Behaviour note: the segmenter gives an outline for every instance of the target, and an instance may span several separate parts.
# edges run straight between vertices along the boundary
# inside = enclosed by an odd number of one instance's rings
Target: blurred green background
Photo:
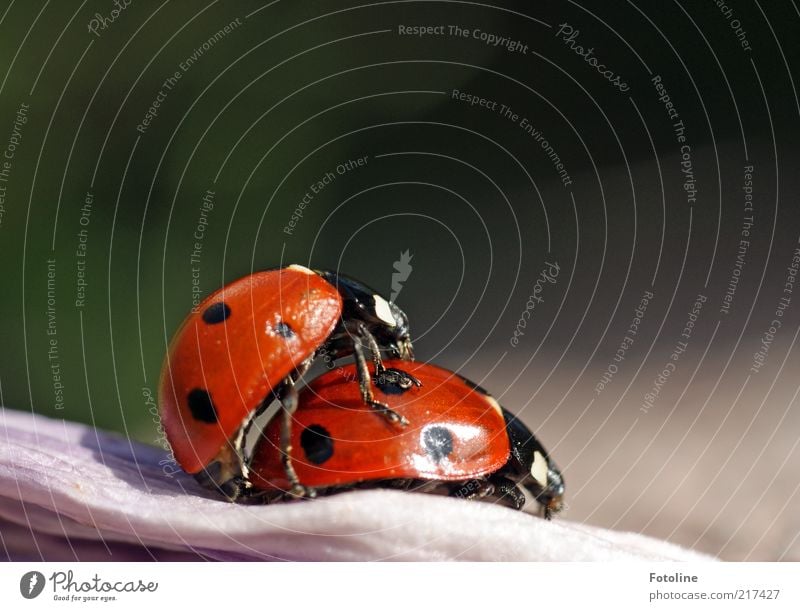
[[[552,33],[558,23],[587,18],[586,12],[545,3],[523,18],[524,2],[494,10],[467,5],[456,12],[444,2],[360,8],[356,2],[285,3],[259,11],[262,2],[181,2],[97,3],[4,3],[0,52],[5,70],[1,93],[2,132],[10,136],[20,103],[30,106],[10,173],[2,225],[3,301],[2,400],[8,405],[56,414],[52,364],[60,365],[65,416],[150,440],[153,426],[142,395],[154,391],[167,340],[192,304],[193,267],[203,295],[252,270],[293,262],[340,268],[389,294],[394,263],[405,249],[413,252],[416,270],[398,300],[410,312],[422,355],[500,351],[549,250],[566,265],[574,255],[576,234],[570,200],[549,160],[517,124],[494,112],[451,100],[455,88],[507,105],[543,131],[570,172],[579,201],[581,262],[573,287],[578,294],[594,285],[600,251],[612,260],[603,270],[605,288],[622,287],[634,223],[632,194],[626,175],[606,172],[599,183],[591,173],[653,155],[628,101],[582,66]],[[697,118],[691,144],[697,149],[735,137],[739,125],[708,56],[692,60],[690,75],[704,87],[699,101],[681,67],[662,47],[647,59],[668,83],[688,123]],[[668,156],[670,136],[639,60],[610,29],[583,30],[627,76]],[[399,25],[451,25],[500,33],[533,47],[525,57],[467,36],[399,36]],[[282,231],[310,185],[343,162],[366,156],[367,166],[343,174],[313,199],[291,236]],[[654,260],[661,230],[678,238],[687,230],[686,217],[678,215],[666,224],[639,221],[638,255]],[[640,169],[639,219],[662,214],[652,167]],[[661,15],[671,45],[690,49],[699,43],[696,33],[673,24],[677,15]],[[47,260],[55,260],[56,337],[47,335]],[[198,264],[190,261],[206,190],[214,191]],[[753,90],[738,100],[745,123],[760,100]],[[145,131],[137,131],[160,91],[163,100]],[[710,204],[695,217],[712,229],[717,215]],[[697,152],[694,164],[713,173],[712,154]],[[760,146],[766,125],[753,123],[750,147]],[[599,295],[598,312],[608,314],[614,290]],[[79,271],[85,271],[85,305],[77,307]],[[701,125],[703,105],[713,113],[714,133]],[[737,47],[725,31],[711,32],[721,46]],[[81,230],[86,230],[85,257],[77,257]],[[49,359],[49,339],[57,339],[58,360]],[[609,11],[618,24],[635,12]],[[662,276],[677,273],[663,256]],[[775,106],[776,117],[792,111],[791,105]],[[81,222],[86,197],[92,199],[89,215]],[[558,352],[556,335],[545,348]],[[427,152],[379,158],[377,154]],[[505,308],[517,291],[513,313]],[[716,19],[708,9],[697,18]],[[501,320],[501,338],[491,330]],[[626,36],[641,44],[631,27]],[[679,196],[680,184],[666,186]]]
[[[344,270],[389,295],[394,262],[409,249],[417,270],[397,300],[411,312],[421,354],[433,355],[453,339],[453,332],[482,319],[479,335],[464,334],[454,340],[460,353],[480,346],[519,278],[523,257],[538,265],[546,250],[542,197],[529,191],[512,203],[467,163],[496,178],[503,190],[531,188],[523,170],[510,167],[499,142],[513,133],[527,172],[549,168],[549,160],[527,150],[512,125],[448,99],[451,88],[473,87],[518,103],[531,112],[544,104],[526,90],[491,74],[510,57],[498,48],[454,38],[400,37],[397,23],[451,23],[454,15],[447,5],[358,8],[357,3],[291,2],[253,14],[263,3],[180,2],[115,4],[101,1],[84,3],[8,3],[2,12],[0,51],[6,71],[1,93],[3,134],[10,131],[20,103],[31,105],[11,172],[1,232],[4,274],[2,374],[2,403],[119,430],[152,443],[154,425],[145,400],[155,390],[167,340],[192,305],[194,278],[203,295],[252,270],[294,262]],[[507,28],[529,37],[534,23],[506,10],[469,10],[455,21],[464,26]],[[341,175],[313,199],[291,236],[282,231],[310,186],[342,163],[367,156],[367,165]],[[48,260],[55,260],[55,336],[48,335]],[[200,261],[191,261],[206,190],[213,191],[213,207],[205,217]],[[375,155],[427,149],[438,157],[408,155],[379,159]],[[158,99],[157,114],[142,131],[148,109]],[[63,385],[63,411],[53,382],[55,372]],[[57,339],[57,359],[49,359],[50,339]],[[516,64],[514,78],[525,75],[528,66]],[[546,190],[554,178],[546,174],[538,188]],[[485,300],[487,286],[503,300]]]

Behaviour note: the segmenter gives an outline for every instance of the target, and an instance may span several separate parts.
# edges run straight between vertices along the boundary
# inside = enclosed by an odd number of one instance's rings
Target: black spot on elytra
[[[294,336],[294,331],[289,324],[288,324],[280,320],[274,327],[275,332],[282,337],[287,338]]]
[[[231,315],[231,308],[224,302],[217,302],[207,307],[202,314],[202,320],[208,324],[217,324],[225,321]]]
[[[490,396],[490,393],[482,387],[461,375],[457,374],[460,379],[471,389],[477,392],[486,396]]]
[[[311,462],[318,465],[327,461],[333,454],[333,441],[328,431],[321,425],[316,424],[308,427],[303,430],[300,436],[300,442],[307,459]]]
[[[453,440],[451,432],[446,428],[442,426],[432,426],[424,431],[422,438],[423,444],[427,453],[437,464],[448,456],[453,451]]]
[[[217,413],[211,397],[207,390],[195,388],[187,395],[187,403],[192,415],[194,419],[206,423],[213,424],[217,422]]]

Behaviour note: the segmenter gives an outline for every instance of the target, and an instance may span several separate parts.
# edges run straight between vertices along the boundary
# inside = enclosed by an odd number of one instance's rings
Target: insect
[[[414,424],[400,431],[392,428],[369,412],[351,383],[356,370],[352,365],[341,367],[316,378],[300,392],[291,444],[301,449],[296,458],[296,472],[301,483],[321,494],[366,487],[394,487],[478,499],[492,499],[519,510],[526,503],[523,487],[538,501],[547,519],[562,508],[564,481],[560,471],[531,431],[479,386],[452,372],[430,364],[387,361],[388,373],[373,379],[377,395]],[[266,502],[285,499],[291,485],[281,467],[279,427],[271,422],[255,445],[250,466],[253,498]],[[416,381],[392,375],[403,367]]]
[[[210,295],[188,316],[173,337],[163,365],[159,387],[159,401],[163,425],[177,462],[206,486],[218,489],[233,501],[249,486],[247,465],[243,455],[244,438],[254,417],[276,399],[281,402],[280,441],[283,468],[293,495],[302,496],[307,493],[298,480],[291,461],[291,417],[297,406],[296,384],[315,358],[323,354],[331,361],[354,354],[360,400],[390,424],[404,426],[409,422],[386,404],[374,398],[366,354],[369,350],[376,375],[388,375],[411,384],[404,374],[385,370],[381,356],[382,348],[398,359],[414,359],[407,316],[395,305],[357,281],[331,271],[313,271],[297,264],[284,268],[258,272],[232,282]]]

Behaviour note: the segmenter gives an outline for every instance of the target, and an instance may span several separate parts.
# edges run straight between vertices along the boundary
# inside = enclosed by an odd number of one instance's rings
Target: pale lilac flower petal
[[[164,451],[89,427],[0,408],[0,553],[13,560],[285,560],[708,560],[707,556],[633,533],[620,533],[558,519],[548,523],[531,515],[488,504],[386,490],[350,492],[315,501],[265,506],[247,506],[228,503],[199,487],[191,477],[173,469]]]

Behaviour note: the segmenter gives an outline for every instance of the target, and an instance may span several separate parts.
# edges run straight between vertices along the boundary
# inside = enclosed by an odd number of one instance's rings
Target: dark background
[[[1,309],[0,404],[119,431],[143,442],[157,443],[157,421],[148,409],[169,337],[192,306],[193,266],[202,296],[250,271],[294,262],[345,271],[389,296],[395,262],[409,250],[412,269],[396,300],[412,320],[417,356],[463,372],[489,389],[533,427],[566,473],[570,519],[651,534],[731,559],[799,559],[796,343],[800,295],[793,295],[758,374],[750,370],[771,324],[799,236],[797,67],[800,17],[793,2],[614,3],[320,2],[257,2],[132,2],[95,35],[87,29],[95,13],[111,17],[112,1],[0,3],[0,154],[8,149],[21,103],[30,106],[11,162],[0,220]],[[504,104],[543,133],[572,179],[566,187],[541,144],[501,113],[452,99],[454,89]],[[684,125],[697,192],[694,203],[686,200],[680,146],[651,78],[659,74]],[[677,343],[698,294],[706,298],[687,347],[650,408],[640,409]],[[366,156],[366,165],[339,175],[310,202],[291,236],[282,231],[310,186],[341,163]],[[565,22],[580,32],[575,39],[630,86],[624,93],[607,81],[556,33]],[[510,341],[546,261],[560,265],[556,282],[546,284],[516,346]],[[449,24],[519,40],[526,53],[447,34]],[[620,363],[614,357],[645,291],[654,293],[638,331]],[[198,264],[189,262],[205,191],[215,191]],[[182,72],[144,134],[136,130],[167,77]],[[86,228],[86,301],[76,307],[79,231]],[[744,166],[753,165],[753,226],[744,237]],[[399,35],[398,25],[445,25],[445,35],[420,37]],[[185,72],[179,65],[236,18],[240,24],[215,42]],[[55,335],[48,335],[48,260],[54,260]],[[735,269],[739,275],[728,313],[720,311]],[[54,391],[54,361],[63,383],[63,407]],[[619,368],[599,393],[596,386],[611,363]],[[88,226],[80,223],[87,192],[93,197]],[[49,340],[56,338],[58,359],[49,359]],[[749,241],[736,268],[742,238]],[[736,35],[737,19],[749,51]]]

